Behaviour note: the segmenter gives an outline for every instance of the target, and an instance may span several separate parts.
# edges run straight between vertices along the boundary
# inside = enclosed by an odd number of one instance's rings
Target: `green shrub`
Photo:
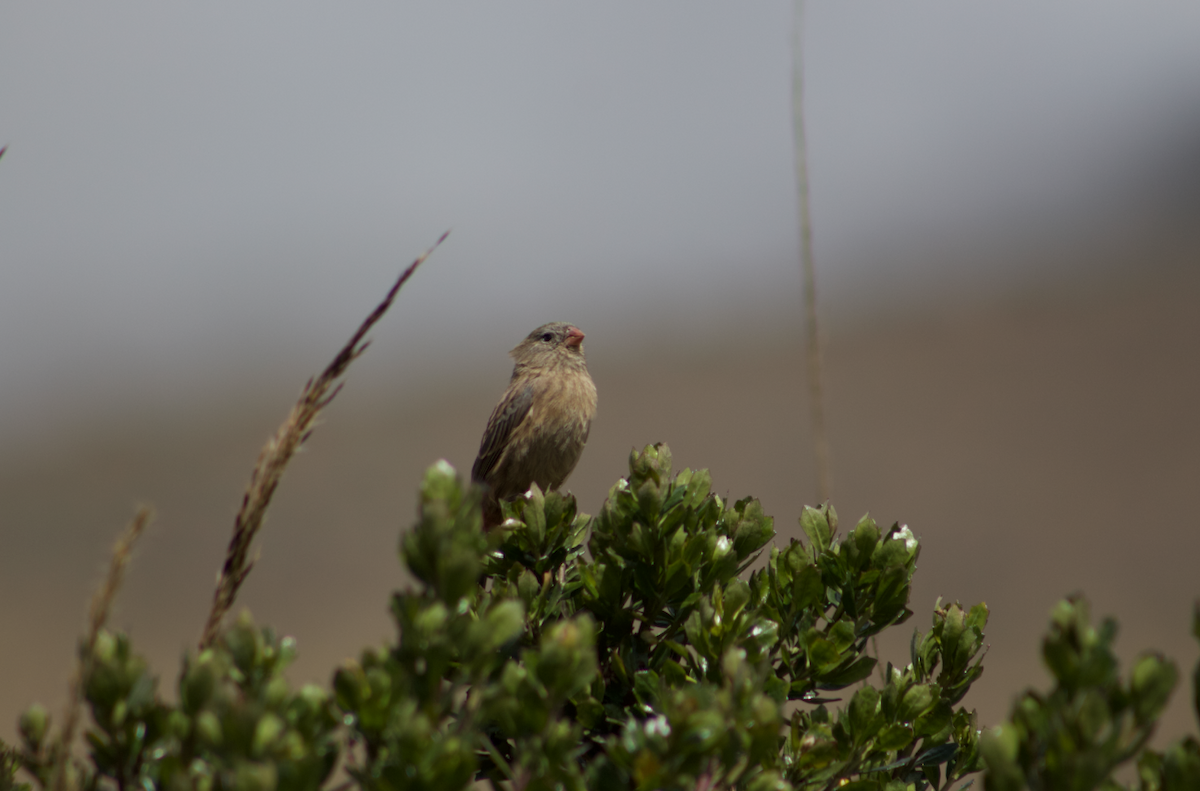
[[[1050,630],[1043,643],[1043,658],[1054,678],[1054,687],[1047,695],[1027,690],[1015,703],[1008,721],[984,734],[981,748],[989,766],[985,784],[987,791],[1016,791],[1023,788],[1075,790],[1124,788],[1111,778],[1115,770],[1123,764],[1136,763],[1139,790],[1150,791],[1193,791],[1200,788],[1200,744],[1190,735],[1159,754],[1145,747],[1177,681],[1176,665],[1151,652],[1138,658],[1128,679],[1121,678],[1111,646],[1118,630],[1114,621],[1106,619],[1098,629],[1091,625],[1087,601],[1077,598],[1060,602],[1053,612]],[[1200,663],[1193,677],[1196,709],[1200,717]],[[1193,633],[1200,639],[1200,608],[1194,616]]]
[[[957,705],[979,674],[986,607],[938,607],[929,633],[913,635],[911,665],[878,669],[867,648],[871,637],[910,618],[907,602],[920,546],[905,527],[882,530],[867,517],[842,536],[832,507],[807,508],[800,521],[808,540],[771,548],[773,523],[753,498],[729,502],[714,493],[706,470],[672,473],[669,450],[660,444],[631,455],[629,475],[616,483],[596,518],[579,514],[573,497],[535,490],[505,508],[506,522],[488,535],[482,531],[478,496],[443,461],[429,469],[422,484],[419,521],[401,540],[401,558],[419,584],[392,597],[396,644],[366,652],[334,673],[332,694],[311,685],[293,692],[281,674],[295,648],[242,616],[213,645],[184,660],[177,705],[164,702],[149,671],[124,636],[101,633],[82,685],[90,710],[89,763],[71,767],[67,780],[79,787],[250,791],[315,789],[330,783],[340,755],[349,781],[365,789],[457,789],[483,778],[513,789],[838,787],[855,789],[940,788],[980,767],[974,714]],[[55,754],[46,744],[47,717],[33,708],[23,719],[20,762],[41,786],[52,785]],[[6,754],[5,783],[13,776],[15,754]]]
[[[1142,791],[1200,789],[1200,744],[1190,736],[1157,753],[1146,746],[1178,677],[1172,662],[1146,653],[1123,678],[1111,648],[1117,627],[1109,620],[1094,628],[1084,599],[1065,600],[1055,609],[1042,654],[1055,679],[1050,693],[1025,692],[1007,722],[981,735],[974,715],[959,704],[980,673],[987,607],[936,606],[928,633],[913,632],[908,666],[877,668],[867,649],[872,636],[909,620],[908,598],[920,546],[906,527],[882,530],[867,517],[843,535],[832,507],[806,508],[799,523],[808,541],[772,546],[773,523],[753,498],[729,502],[714,494],[706,470],[671,472],[670,452],[661,444],[630,455],[630,474],[617,482],[595,518],[579,514],[573,497],[537,491],[505,506],[505,524],[485,535],[477,495],[442,461],[428,470],[422,483],[418,523],[402,537],[400,555],[417,585],[392,597],[397,640],[337,669],[330,692],[310,684],[294,692],[282,675],[296,648],[242,615],[208,647],[184,658],[174,705],[159,697],[156,679],[125,636],[101,630],[81,651],[80,694],[90,709],[86,762],[69,760],[45,710],[35,704],[20,718],[21,749],[0,748],[0,791],[30,791],[15,775],[22,767],[41,788],[230,791],[312,791],[334,785],[384,791],[466,788],[481,778],[510,789],[942,789],[988,764],[984,784],[989,791],[1036,789],[1120,789],[1112,773],[1131,763]],[[1193,629],[1200,639],[1200,608]]]
[[[871,636],[909,620],[908,597],[920,545],[904,526],[882,530],[867,517],[842,536],[832,507],[806,508],[799,522],[808,541],[770,547],[774,525],[752,498],[729,503],[713,493],[706,470],[672,473],[668,448],[656,445],[630,456],[630,474],[616,483],[595,519],[578,513],[573,497],[536,490],[505,507],[506,522],[488,535],[482,531],[479,499],[443,461],[428,470],[422,484],[419,521],[401,540],[401,557],[418,585],[392,597],[397,642],[336,670],[331,692],[310,684],[294,692],[282,675],[296,648],[242,615],[208,647],[184,658],[175,705],[159,697],[156,679],[125,636],[101,630],[81,654],[80,692],[91,713],[86,762],[68,760],[44,709],[34,704],[19,720],[20,750],[0,746],[0,791],[30,791],[15,778],[22,767],[40,788],[230,791],[312,791],[333,786],[339,759],[345,776],[338,789],[462,789],[482,778],[511,789],[941,789],[984,767],[987,791],[1120,789],[1113,772],[1130,764],[1142,791],[1200,789],[1200,744],[1190,735],[1158,753],[1146,747],[1178,677],[1175,665],[1155,653],[1145,654],[1123,678],[1112,650],[1116,623],[1092,625],[1085,599],[1069,599],[1056,606],[1042,652],[1055,684],[1048,693],[1024,692],[1006,722],[980,736],[974,714],[958,705],[980,673],[987,607],[936,606],[928,633],[913,632],[908,666],[877,668],[867,649]],[[1200,664],[1192,675],[1200,717]],[[1200,639],[1200,607],[1192,629]]]

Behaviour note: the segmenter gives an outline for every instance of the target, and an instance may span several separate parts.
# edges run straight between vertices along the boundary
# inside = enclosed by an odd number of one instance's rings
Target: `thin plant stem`
[[[49,786],[54,791],[65,791],[67,784],[67,764],[69,760],[83,695],[83,688],[91,671],[96,642],[110,615],[113,603],[122,583],[125,569],[130,559],[133,547],[153,518],[153,510],[147,506],[142,506],[114,545],[108,571],[102,583],[93,596],[89,608],[87,632],[79,648],[79,664],[70,684],[67,707],[63,727],[53,753],[54,765]]]
[[[448,230],[401,274],[384,299],[367,318],[321,374],[306,384],[299,399],[273,437],[264,445],[254,468],[235,521],[224,564],[218,578],[212,605],[199,644],[201,649],[211,646],[217,636],[222,618],[232,607],[241,586],[255,562],[249,558],[249,550],[254,537],[262,526],[266,512],[288,462],[313,431],[317,417],[342,388],[341,378],[352,362],[365,352],[370,342],[362,339],[391,306],[400,289],[422,263],[448,237]]]
[[[832,477],[824,407],[824,376],[816,302],[816,283],[812,239],[804,111],[803,37],[804,0],[794,0],[793,13],[794,26],[792,99],[793,107],[793,124],[800,233],[800,253],[803,278],[803,301],[807,339],[807,361],[810,395],[810,404],[819,501],[828,502],[832,495]]]

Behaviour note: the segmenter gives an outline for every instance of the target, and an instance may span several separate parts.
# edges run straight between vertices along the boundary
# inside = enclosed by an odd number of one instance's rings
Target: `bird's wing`
[[[508,393],[497,406],[491,416],[472,469],[472,479],[476,481],[485,481],[499,460],[516,428],[528,414],[534,401],[534,389],[532,383],[527,383],[524,387],[518,388]]]

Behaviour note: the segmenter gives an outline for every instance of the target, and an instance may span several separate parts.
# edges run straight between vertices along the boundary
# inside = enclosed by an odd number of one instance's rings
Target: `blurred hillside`
[[[1195,496],[1200,475],[1200,237],[1177,235],[1095,270],[1092,276],[926,302],[917,310],[838,307],[826,351],[836,507],[850,525],[868,509],[881,523],[906,522],[924,543],[912,606],[917,615],[882,645],[886,655],[903,660],[912,626],[925,629],[936,597],[992,607],[986,672],[969,699],[987,724],[997,721],[1022,686],[1043,683],[1038,640],[1053,602],[1072,591],[1086,590],[1098,613],[1120,618],[1124,657],[1153,646],[1190,669],[1198,654],[1188,635],[1200,542]],[[13,738],[17,713],[34,699],[60,708],[88,598],[101,573],[111,543],[139,500],[155,504],[159,517],[138,550],[114,619],[160,671],[162,691],[172,694],[179,656],[197,640],[243,485],[258,451],[312,369],[250,371],[179,400],[161,397],[154,410],[110,408],[106,416],[6,446],[0,454],[0,632],[0,738]],[[300,643],[294,679],[327,683],[335,663],[391,635],[387,595],[405,583],[395,553],[397,537],[414,516],[414,492],[423,468],[441,456],[468,470],[484,423],[507,378],[504,354],[519,337],[483,336],[471,352],[495,358],[480,370],[417,383],[377,369],[389,352],[377,345],[351,369],[349,383],[282,484],[261,541],[261,557],[239,603]],[[719,493],[760,496],[783,541],[799,533],[794,518],[814,497],[801,340],[794,317],[778,311],[696,345],[645,320],[632,342],[615,343],[585,324],[589,362],[600,392],[600,411],[584,458],[568,486],[593,514],[634,447],[666,440],[679,466],[709,466]],[[1164,734],[1193,728],[1186,685],[1177,690]],[[392,322],[422,293],[419,278],[402,295]],[[387,343],[426,343],[420,335]],[[560,316],[537,313],[526,324]]]

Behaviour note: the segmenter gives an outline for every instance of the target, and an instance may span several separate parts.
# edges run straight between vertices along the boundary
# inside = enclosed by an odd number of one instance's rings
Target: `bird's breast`
[[[544,378],[536,392],[530,415],[533,424],[542,427],[542,433],[555,434],[562,432],[572,435],[582,431],[585,436],[596,411],[596,390],[588,374],[572,372]],[[579,443],[583,440],[570,437]]]
[[[517,362],[509,389],[510,393],[519,390],[528,407],[504,441],[502,452],[486,476],[494,498],[506,499],[522,493],[534,482],[544,491],[558,488],[572,472],[582,453],[596,409],[596,389],[584,365],[575,364],[535,367]]]

